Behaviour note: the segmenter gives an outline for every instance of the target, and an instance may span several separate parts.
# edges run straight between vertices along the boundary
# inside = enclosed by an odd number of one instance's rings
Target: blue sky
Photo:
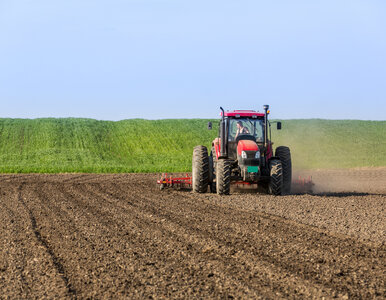
[[[309,118],[386,120],[386,0],[375,0],[255,1],[119,0],[69,0],[63,1],[41,0],[0,0],[0,117],[34,118],[39,117],[83,117],[111,120],[134,118],[217,118],[220,105],[227,109],[261,109],[263,104],[271,104],[272,118]]]

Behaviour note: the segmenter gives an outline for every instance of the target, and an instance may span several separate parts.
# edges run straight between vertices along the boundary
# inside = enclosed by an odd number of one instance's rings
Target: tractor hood
[[[237,147],[237,151],[238,155],[241,155],[242,151],[255,151],[255,152],[259,150],[259,148],[256,142],[249,140],[240,140],[238,143]]]

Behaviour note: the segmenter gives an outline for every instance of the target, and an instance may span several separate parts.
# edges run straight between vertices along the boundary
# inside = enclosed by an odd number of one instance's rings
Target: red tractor
[[[290,193],[291,187],[292,167],[290,149],[284,146],[277,147],[274,155],[271,139],[271,124],[268,120],[269,106],[264,104],[264,113],[248,110],[225,111],[221,108],[221,117],[219,129],[219,136],[213,140],[210,154],[205,146],[196,146],[193,151],[192,172],[192,186],[194,192],[205,193],[209,187],[211,192],[216,192],[221,195],[230,193],[231,183],[244,184],[256,184],[260,190],[275,195],[280,195]],[[281,130],[281,122],[277,122],[277,130]],[[208,129],[212,128],[211,122],[209,122]]]

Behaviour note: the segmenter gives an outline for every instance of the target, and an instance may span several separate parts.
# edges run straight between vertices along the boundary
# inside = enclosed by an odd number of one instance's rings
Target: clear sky
[[[220,105],[227,109],[261,109],[263,104],[271,104],[272,118],[310,118],[386,120],[386,0],[278,0],[274,1],[212,0],[62,0],[0,0],[0,117],[25,118],[48,117],[84,117],[109,120],[133,118],[217,118]]]

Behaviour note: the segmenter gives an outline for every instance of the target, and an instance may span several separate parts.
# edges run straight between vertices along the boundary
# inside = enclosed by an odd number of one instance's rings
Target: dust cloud
[[[307,179],[311,177],[314,184],[312,191],[315,193],[355,193],[378,194],[386,195],[386,167],[378,167],[376,168],[366,168],[344,169],[329,169],[307,170],[298,170],[294,171],[293,176],[294,179],[301,178]]]

